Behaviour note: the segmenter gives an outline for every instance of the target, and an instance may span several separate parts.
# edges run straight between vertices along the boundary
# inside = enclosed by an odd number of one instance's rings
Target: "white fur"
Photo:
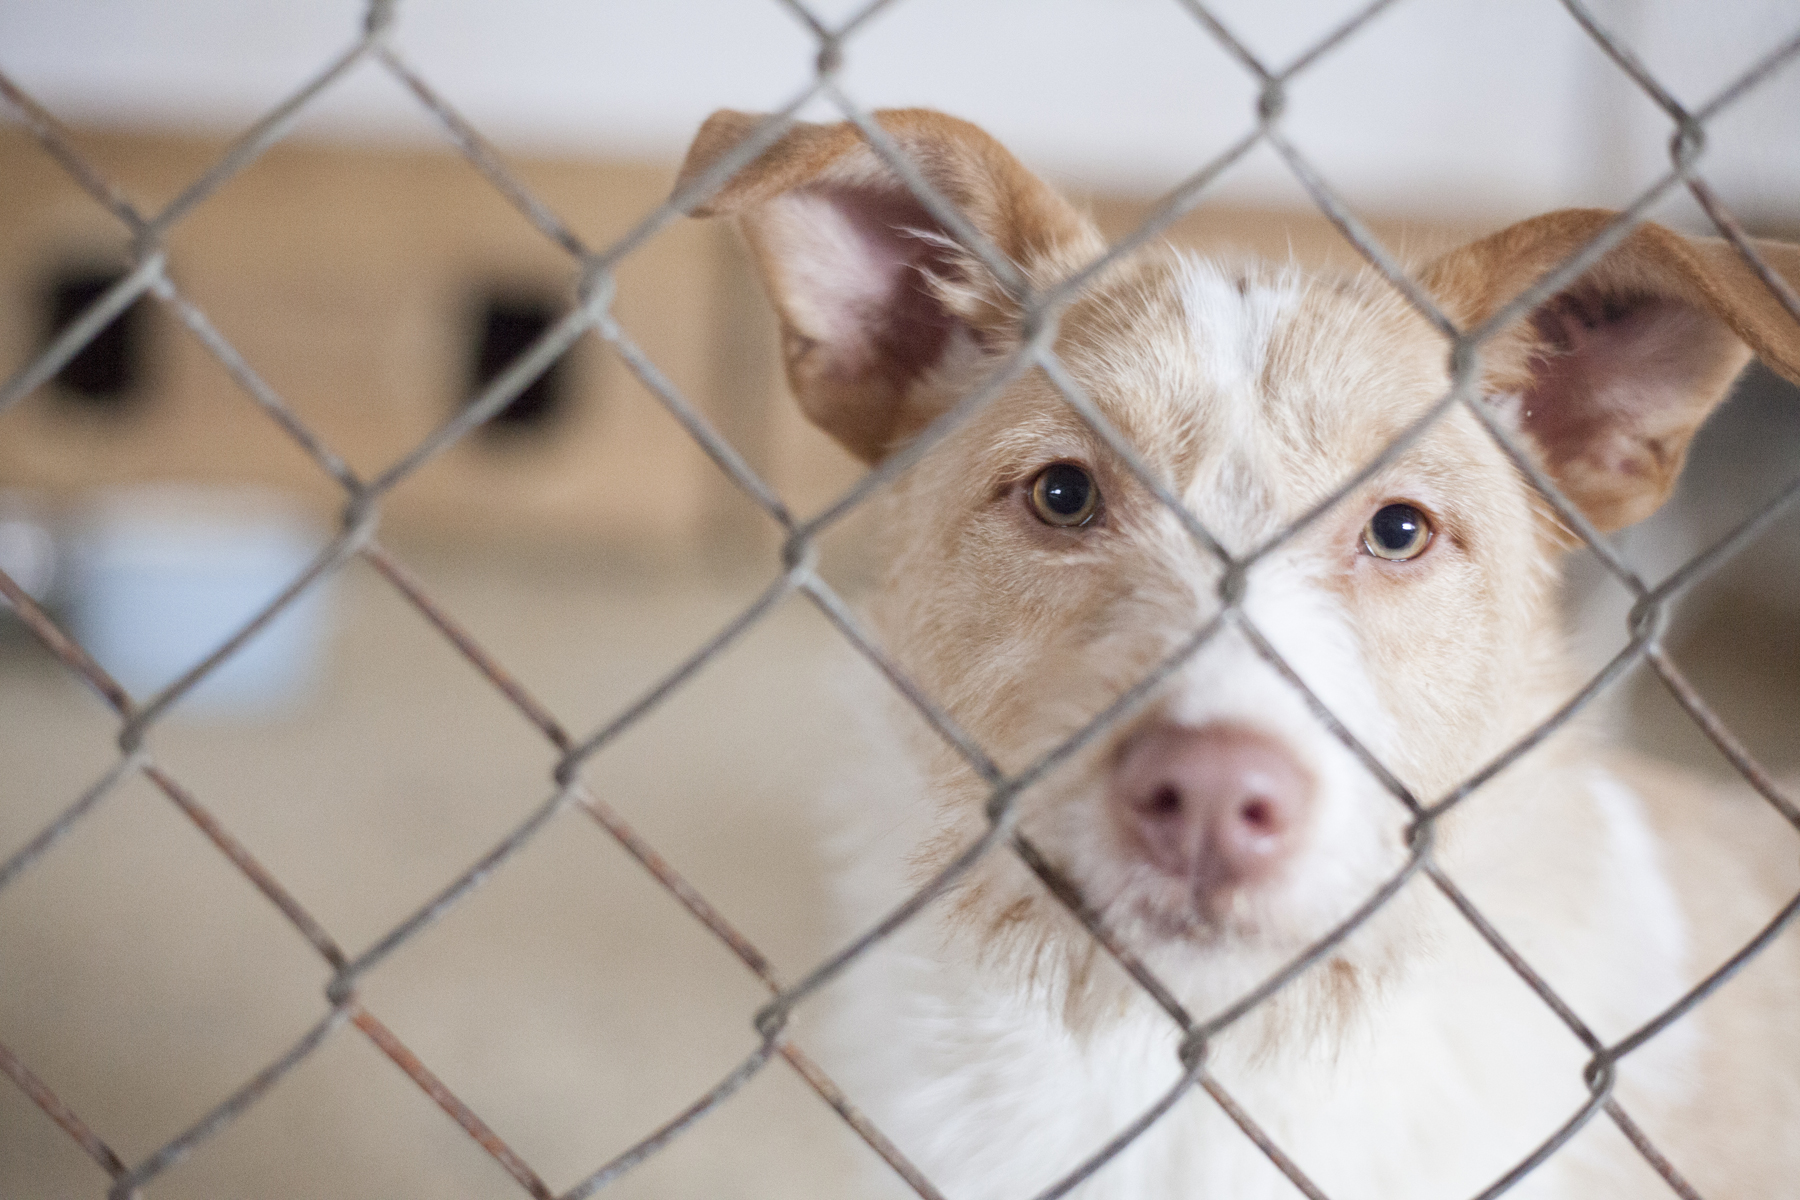
[[[1197,256],[1181,254],[1176,282],[1183,308],[1188,318],[1188,333],[1204,374],[1223,392],[1249,396],[1258,386],[1274,332],[1303,290],[1296,275],[1278,276],[1274,282],[1251,282],[1247,275],[1232,276],[1223,264]]]
[[[1209,1065],[1247,1111],[1328,1194],[1404,1199],[1475,1194],[1524,1157],[1587,1099],[1579,1077],[1587,1053],[1427,883],[1420,880],[1351,940],[1426,945],[1349,1027],[1270,1052],[1271,1030],[1255,1017],[1218,1040]],[[852,1045],[848,1079],[886,1132],[958,1200],[1027,1196],[1057,1181],[1150,1108],[1179,1076],[1173,1023],[1124,983],[1115,1014],[1077,1028],[1045,994],[1017,988],[941,916],[942,903],[851,970],[837,1033]],[[1152,964],[1201,1018],[1238,997],[1363,901],[1400,863],[1405,811],[1235,629],[1228,628],[1171,680],[1159,710],[1174,723],[1244,722],[1278,737],[1320,782],[1319,846],[1279,898],[1291,936],[1231,960],[1166,954]],[[1186,486],[1184,498],[1210,527],[1257,539],[1279,528],[1268,485],[1280,485],[1280,467],[1257,428],[1258,394],[1271,338],[1305,293],[1296,280],[1245,286],[1211,265],[1184,262],[1179,277],[1191,352],[1214,391],[1230,450]],[[1547,957],[1547,967],[1612,1038],[1673,998],[1685,951],[1681,919],[1636,802],[1616,781],[1596,776],[1585,783],[1604,817],[1603,911],[1588,914],[1584,927],[1615,943]],[[1296,545],[1259,562],[1252,573],[1244,613],[1363,745],[1385,761],[1398,736],[1340,602],[1322,579],[1332,568]],[[1195,1091],[1077,1192],[1088,1200],[1259,1200],[1297,1193],[1210,1097]],[[933,825],[928,783],[909,763],[882,760],[855,791],[855,808],[883,828],[842,875],[844,907],[866,925],[919,883],[905,859]],[[1065,850],[1068,871],[1101,896],[1123,870],[1098,829],[1098,797],[1056,808],[1045,835]],[[1573,1200],[1616,1170],[1601,1133],[1588,1132],[1514,1190],[1522,1198]],[[1654,1099],[1677,1093],[1691,1038],[1675,1036],[1649,1047],[1629,1069]],[[1217,565],[1191,558],[1186,577],[1194,626],[1216,608]],[[1527,902],[1502,917],[1528,942],[1548,920]],[[1576,958],[1599,952],[1615,970],[1583,972]],[[1174,544],[1185,538],[1169,517],[1162,534]]]
[[[1531,1152],[1587,1100],[1578,1075],[1587,1055],[1484,944],[1433,895],[1430,917],[1441,939],[1431,960],[1338,1040],[1272,1058],[1227,1037],[1210,1063],[1237,1101],[1328,1195],[1404,1199],[1474,1195]],[[1084,1037],[1038,997],[999,985],[974,957],[947,950],[945,932],[928,920],[913,924],[855,969],[834,1017],[834,1039],[847,1050],[846,1081],[883,1128],[949,1194],[967,1200],[1033,1196],[1079,1166],[1156,1102],[1178,1079],[1176,1032],[1162,1013],[1143,1003]],[[1636,930],[1628,943],[1587,944],[1588,966],[1551,962],[1569,1000],[1616,1039],[1678,996],[1686,929],[1635,797],[1612,779],[1598,774],[1588,783],[1607,816],[1607,889],[1617,910],[1587,915],[1601,931]],[[1086,1200],[1150,1200],[1167,1196],[1269,1200],[1298,1194],[1208,1096],[1193,1092],[1075,1193]],[[1585,1200],[1598,1195],[1637,1195],[1649,1180],[1620,1163],[1615,1134],[1602,1121],[1510,1193],[1532,1200]],[[1685,1096],[1696,1039],[1691,1026],[1676,1026],[1624,1064],[1621,1092],[1638,1112]],[[909,881],[888,847],[840,875],[845,908],[871,918],[904,895]],[[900,763],[888,762],[880,797],[860,787],[856,803],[907,802],[919,780]],[[867,1181],[878,1195],[885,1173]]]
[[[874,116],[945,198],[1020,270],[1001,280],[923,209],[854,126],[796,126],[717,194],[708,209],[740,216],[782,322],[789,379],[807,415],[864,462],[881,463],[1041,332],[1068,378],[1136,453],[1121,456],[1031,361],[872,496],[885,559],[869,614],[891,659],[1007,773],[1043,764],[1009,814],[1059,885],[1050,889],[1002,841],[833,983],[837,1032],[830,1068],[907,1156],[955,1200],[996,1200],[1039,1194],[1129,1130],[1181,1078],[1179,1026],[1061,904],[1069,889],[1210,1037],[1205,1081],[1078,1188],[1087,1200],[1288,1200],[1296,1189],[1232,1116],[1225,1095],[1329,1197],[1410,1200],[1483,1194],[1594,1103],[1583,1069],[1667,1007],[1800,885],[1792,867],[1724,835],[1734,818],[1668,770],[1601,758],[1580,721],[1510,757],[1577,689],[1555,601],[1565,531],[1473,412],[1454,405],[1401,444],[1450,389],[1449,341],[1375,271],[1326,282],[1253,264],[1228,269],[1151,245],[1106,263],[1100,230],[972,124],[924,109]],[[1642,228],[1532,315],[1484,339],[1479,360],[1492,411],[1599,528],[1619,528],[1652,512],[1671,484],[1687,439],[1750,353],[1791,366],[1798,344],[1730,246]],[[1710,1196],[1785,1195],[1798,1177],[1800,955],[1774,944],[1748,971],[1618,1063],[1612,1096]],[[843,936],[865,931],[988,834],[992,784],[910,715],[871,740],[866,777],[844,788]],[[1531,219],[1437,258],[1415,276],[1461,328],[1475,328],[1611,224],[1608,213],[1572,210]],[[1632,1200],[1669,1193],[1618,1127],[1597,1116],[1509,1192],[1529,1200]],[[1416,507],[1432,540],[1397,556],[1372,543],[1370,519],[1391,503]],[[692,179],[755,126],[751,115],[721,112],[697,135],[683,178]],[[1102,498],[1078,524],[1033,484],[1073,465]],[[1227,568],[1191,519],[1248,568],[1242,605],[1221,611]],[[1252,1006],[1244,998],[1306,955],[1303,968]],[[1383,904],[1339,941],[1324,940],[1377,896]],[[1216,620],[1215,636],[1183,662],[1168,657]],[[1800,270],[1791,248],[1760,246],[1788,278]]]

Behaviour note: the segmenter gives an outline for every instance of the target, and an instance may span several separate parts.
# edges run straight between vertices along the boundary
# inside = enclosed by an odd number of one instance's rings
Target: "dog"
[[[1704,1196],[1770,1197],[1800,1192],[1800,954],[1789,930],[1698,1006],[1651,1026],[1800,893],[1793,832],[1762,806],[1609,750],[1577,722],[1503,760],[1583,688],[1564,649],[1557,587],[1573,521],[1615,531],[1651,513],[1674,485],[1688,440],[1754,353],[1789,378],[1800,378],[1800,327],[1731,245],[1641,223],[1579,276],[1497,331],[1462,368],[1480,397],[1413,429],[1453,388],[1452,340],[1376,271],[1320,280],[1289,266],[1220,263],[1146,245],[1059,293],[1107,251],[1093,223],[976,126],[929,110],[876,113],[881,131],[963,221],[919,200],[855,125],[793,124],[693,211],[738,220],[780,320],[788,381],[808,418],[871,466],[904,455],[877,494],[884,563],[868,616],[884,650],[996,766],[986,773],[926,722],[899,716],[896,757],[857,801],[865,845],[840,884],[854,927],[866,929],[1003,823],[1167,993],[1153,997],[1004,840],[961,872],[915,918],[844,970],[839,1018],[849,1093],[945,1196],[1237,1200],[1314,1195],[1402,1200],[1496,1194],[1575,1200],[1672,1194],[1627,1134],[1645,1137]],[[1459,330],[1475,329],[1609,226],[1613,214],[1570,209],[1525,221],[1423,264],[1415,278]],[[758,127],[759,117],[722,110],[697,132],[677,189],[702,176]],[[1800,284],[1800,249],[1759,244],[1775,271]],[[1008,363],[1048,344],[1065,378]],[[1122,441],[1103,436],[1064,395],[1076,387]],[[1031,784],[997,802],[994,780],[1031,769]],[[1521,463],[1484,426],[1484,414],[1526,452]],[[1549,478],[1574,511],[1550,502],[1530,473]],[[1206,1028],[1185,1039],[1170,1004]],[[907,449],[942,417],[928,450]]]

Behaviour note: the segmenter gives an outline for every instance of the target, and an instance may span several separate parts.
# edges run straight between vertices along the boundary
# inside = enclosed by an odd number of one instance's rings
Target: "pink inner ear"
[[[831,187],[800,190],[783,198],[791,241],[787,268],[791,299],[805,306],[809,333],[821,342],[833,375],[852,378],[874,372],[904,383],[923,373],[941,358],[956,321],[931,292],[924,274],[950,275],[950,254],[930,237],[939,225],[910,195],[871,188]]]
[[[1704,412],[1706,384],[1717,369],[1716,336],[1708,318],[1687,305],[1662,297],[1578,290],[1560,295],[1534,313],[1533,322],[1546,350],[1533,364],[1534,383],[1522,396],[1521,422],[1547,454],[1553,467],[1580,460],[1585,470],[1654,477],[1678,460],[1685,435]]]

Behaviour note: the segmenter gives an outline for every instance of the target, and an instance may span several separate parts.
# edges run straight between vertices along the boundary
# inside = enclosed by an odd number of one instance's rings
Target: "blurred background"
[[[405,600],[401,584],[422,588],[578,739],[603,724],[710,637],[779,573],[777,531],[706,458],[609,344],[589,334],[492,421],[409,478],[385,501],[379,537],[393,570],[354,558],[173,709],[148,740],[151,755],[265,865],[353,956],[418,908],[547,799],[557,750]],[[378,474],[464,405],[573,303],[576,264],[455,151],[417,96],[365,61],[307,106],[291,133],[178,222],[168,238],[170,279],[302,421],[364,478]],[[169,307],[145,298],[0,419],[0,565],[138,698],[167,685],[289,581],[333,534],[344,497]],[[363,1002],[559,1191],[679,1111],[748,1053],[762,985],[581,811],[567,811],[489,883],[364,980]],[[328,968],[165,795],[135,776],[0,893],[0,1040],[130,1164],[192,1125],[320,1019]],[[1412,261],[1535,212],[1568,205],[1624,206],[1666,170],[1670,122],[1553,1],[1405,0],[1293,83],[1284,128],[1355,212]],[[665,197],[689,135],[714,108],[778,108],[811,78],[817,43],[794,15],[773,1],[400,0],[392,44],[589,247],[608,246]],[[863,106],[931,105],[977,121],[1088,206],[1112,236],[1254,126],[1255,81],[1173,0],[901,0],[850,42],[842,85]],[[873,676],[810,606],[791,600],[589,764],[590,784],[793,980],[838,940],[811,805],[863,746],[843,696]],[[145,213],[167,206],[244,130],[349,48],[364,18],[355,0],[11,0],[0,6],[0,72],[71,129],[74,147]],[[244,1116],[154,1183],[156,1196],[506,1196],[518,1185],[369,1043],[343,1030]],[[797,419],[779,378],[771,318],[730,230],[682,220],[624,260],[614,312],[626,333],[802,515],[818,510],[856,478],[856,465]],[[1687,601],[1670,639],[1677,660],[1750,748],[1779,771],[1800,769],[1800,520],[1790,513]],[[0,378],[18,372],[130,267],[130,238],[0,103]],[[834,1195],[867,1149],[780,1063],[614,1190],[641,1197]],[[76,801],[115,761],[116,716],[0,607],[0,862]],[[1630,560],[1658,579],[1757,509],[1800,472],[1800,404],[1789,386],[1756,369],[1702,437],[1676,503],[1619,540]],[[1683,104],[1701,105],[1800,28],[1792,0],[1603,0],[1592,7]],[[1710,123],[1703,172],[1754,233],[1800,239],[1800,65],[1789,64]],[[1273,152],[1256,150],[1170,235],[1184,244],[1343,266],[1355,260]],[[0,1083],[0,1196],[100,1195],[107,1177],[16,1087]],[[1212,8],[1266,62],[1286,63],[1359,7],[1330,0],[1222,0]],[[1716,775],[1728,766],[1642,672],[1611,693],[1603,718],[1625,739]],[[1626,593],[1580,557],[1571,565],[1570,628],[1594,665],[1625,643]],[[826,541],[823,572],[852,595],[867,584],[866,540],[854,516]],[[1677,228],[1706,229],[1693,202],[1676,194],[1652,213]]]

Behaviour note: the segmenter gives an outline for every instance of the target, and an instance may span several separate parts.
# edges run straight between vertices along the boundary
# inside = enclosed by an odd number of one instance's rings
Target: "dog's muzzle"
[[[1159,722],[1141,731],[1129,744],[1112,772],[1108,790],[1108,805],[1130,848],[1158,871],[1188,884],[1203,914],[1224,912],[1237,892],[1253,888],[1275,876],[1301,847],[1316,803],[1314,778],[1282,744],[1267,734],[1236,724],[1212,723],[1195,728]]]

